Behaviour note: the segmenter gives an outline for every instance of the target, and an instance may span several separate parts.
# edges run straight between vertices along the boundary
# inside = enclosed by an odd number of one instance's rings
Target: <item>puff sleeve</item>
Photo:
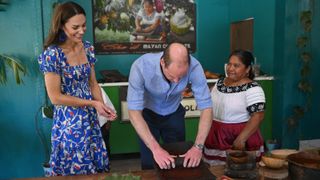
[[[38,58],[39,67],[41,72],[45,74],[45,73],[52,72],[53,72],[60,75],[61,69],[59,52],[57,48],[53,48],[49,47],[43,53],[42,52]]]
[[[247,111],[251,114],[255,112],[258,112],[265,111],[266,107],[265,104],[266,100],[265,99],[265,95],[263,89],[259,86],[258,86],[248,89],[246,95],[246,99],[248,104]]]
[[[97,60],[95,56],[94,47],[95,46],[91,45],[87,40],[84,44],[86,51],[87,57],[90,64],[90,65],[94,65],[95,64]]]

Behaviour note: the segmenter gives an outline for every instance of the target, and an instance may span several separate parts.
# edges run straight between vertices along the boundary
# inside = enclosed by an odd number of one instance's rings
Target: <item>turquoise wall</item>
[[[197,49],[196,56],[199,60],[205,69],[207,69],[213,72],[224,73],[223,67],[229,54],[229,40],[229,32],[228,11],[229,13],[228,1],[224,0],[198,0],[197,3],[197,40]]]
[[[1,144],[0,153],[1,158],[0,163],[0,170],[1,168],[0,178],[25,177],[40,175],[41,169],[41,163],[43,159],[43,155],[42,147],[36,134],[35,125],[34,121],[38,110],[44,101],[44,93],[42,77],[38,73],[35,58],[41,51],[42,40],[41,9],[39,1],[24,1],[12,0],[10,5],[7,6],[7,11],[0,11],[0,52],[17,57],[27,64],[29,71],[28,76],[24,78],[24,84],[19,86],[14,83],[11,72],[9,72],[9,83],[5,86],[0,85],[0,130],[0,140]]]
[[[320,125],[319,119],[320,105],[320,84],[319,82],[320,72],[318,69],[320,66],[320,12],[320,1],[316,0],[314,0],[314,4],[315,4],[314,8],[313,23],[313,27],[311,37],[312,35],[312,46],[313,60],[312,65],[311,80],[313,87],[313,98],[312,109],[310,115],[308,112],[308,119],[303,122],[307,123],[303,123],[301,129],[303,129],[302,134],[304,139],[308,139],[319,138],[320,134],[317,130],[312,127],[319,127]],[[310,131],[309,129],[315,129],[315,130]]]
[[[274,58],[274,39],[275,33],[274,35],[275,27],[275,4],[276,0],[229,0],[229,23],[253,17],[254,21],[253,52],[257,59],[257,63],[261,64],[261,70],[269,74],[273,74]]]
[[[275,50],[274,73],[276,80],[274,84],[276,90],[274,94],[274,99],[277,99],[274,104],[274,124],[275,124],[273,133],[276,138],[282,140],[283,147],[298,148],[298,140],[314,139],[318,139],[320,135],[316,128],[320,125],[318,114],[320,107],[320,96],[319,94],[320,86],[317,78],[320,77],[320,73],[317,69],[319,66],[319,53],[320,49],[319,45],[320,35],[319,31],[320,25],[320,13],[319,15],[320,6],[319,1],[315,0],[313,9],[314,13],[313,18],[313,28],[311,34],[312,59],[311,68],[310,81],[313,87],[312,102],[312,107],[298,123],[297,128],[288,128],[287,124],[287,120],[292,114],[293,107],[297,105],[303,105],[305,101],[304,95],[296,88],[298,83],[301,61],[299,58],[299,50],[296,45],[296,39],[302,33],[299,18],[299,11],[301,6],[300,2],[306,2],[308,1],[290,0],[279,0],[277,3],[276,14],[277,18],[276,23]]]
[[[277,124],[277,126],[273,126],[273,130],[274,138],[278,139],[282,139],[282,134],[283,130],[282,130],[286,123],[284,122],[283,117],[283,109],[284,103],[282,100],[284,88],[284,78],[283,74],[284,60],[283,62],[284,54],[284,39],[285,33],[284,35],[285,13],[286,13],[285,8],[285,0],[278,0],[280,1],[276,1],[276,9],[275,16],[277,17],[275,21],[275,40],[274,49],[274,65],[275,63],[274,70],[274,77],[277,77],[275,81],[274,82],[274,88],[275,90],[273,94],[274,99],[282,99],[277,101],[274,101],[273,108],[274,115],[273,124]]]
[[[299,23],[298,18],[298,8],[297,1],[283,1],[280,8],[284,10],[284,13],[279,14],[278,19],[277,27],[281,28],[283,32],[278,33],[283,34],[282,41],[278,40],[280,42],[282,42],[282,47],[279,47],[279,50],[276,50],[276,56],[283,60],[279,64],[275,63],[275,74],[278,78],[275,84],[279,89],[275,94],[275,96],[281,99],[282,105],[280,106],[275,103],[275,117],[278,117],[275,120],[279,122],[279,131],[275,131],[275,135],[277,139],[282,139],[282,144],[284,147],[297,148],[299,139],[298,135],[300,132],[300,128],[297,128],[289,130],[287,124],[287,118],[291,115],[293,106],[297,104],[302,102],[302,96],[297,89],[296,86],[298,82],[299,69],[298,54],[298,49],[296,46],[296,39],[298,36]]]

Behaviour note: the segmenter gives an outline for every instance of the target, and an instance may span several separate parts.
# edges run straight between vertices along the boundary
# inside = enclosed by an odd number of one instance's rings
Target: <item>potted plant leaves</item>
[[[21,76],[25,76],[27,73],[26,67],[23,65],[21,61],[14,57],[3,54],[0,53],[0,85],[5,85],[7,82],[7,69],[8,67],[12,69],[15,80],[16,83],[19,84],[23,83]]]

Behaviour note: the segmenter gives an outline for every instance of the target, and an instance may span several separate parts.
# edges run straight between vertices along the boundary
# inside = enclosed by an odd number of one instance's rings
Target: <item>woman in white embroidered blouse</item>
[[[225,164],[226,156],[226,150],[233,149],[255,151],[259,160],[264,149],[263,146],[263,139],[260,133],[259,127],[264,117],[265,103],[265,96],[263,90],[257,82],[253,81],[254,77],[252,70],[252,66],[254,59],[252,54],[248,51],[240,50],[235,50],[229,57],[229,62],[226,69],[228,77],[219,79],[211,92],[213,104],[213,122],[205,143],[204,154],[204,161],[212,165]]]

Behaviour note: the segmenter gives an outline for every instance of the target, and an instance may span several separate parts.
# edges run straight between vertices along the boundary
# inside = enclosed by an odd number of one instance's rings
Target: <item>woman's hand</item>
[[[238,138],[236,138],[236,139],[233,143],[232,149],[237,150],[246,150],[245,143],[245,141]]]
[[[244,128],[241,132],[237,137],[233,143],[233,148],[241,150],[245,150],[246,148],[245,146],[246,142],[250,136],[258,130],[261,123],[264,117],[264,113],[263,111],[261,112],[256,112],[252,114],[250,119],[249,120],[246,124]]]
[[[96,109],[98,114],[107,118],[107,119],[112,121],[116,119],[117,117],[116,113],[109,107],[107,106],[103,103],[99,101],[94,101],[94,104],[93,105],[95,109]]]
[[[136,28],[136,32],[141,32],[142,30],[141,26],[137,26]]]

